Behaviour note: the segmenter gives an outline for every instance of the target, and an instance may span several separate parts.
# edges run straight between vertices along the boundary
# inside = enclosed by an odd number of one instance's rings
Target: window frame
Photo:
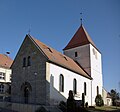
[[[0,93],[3,93],[4,91],[4,85],[2,84],[0,84]]]
[[[5,76],[6,74],[2,72],[0,72],[0,80],[5,80]]]

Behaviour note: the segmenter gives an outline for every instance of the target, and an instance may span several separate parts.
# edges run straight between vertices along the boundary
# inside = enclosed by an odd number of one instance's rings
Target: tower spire
[[[80,18],[81,22],[81,26],[82,24],[82,19],[83,21],[82,16],[82,12],[80,14],[81,16]]]

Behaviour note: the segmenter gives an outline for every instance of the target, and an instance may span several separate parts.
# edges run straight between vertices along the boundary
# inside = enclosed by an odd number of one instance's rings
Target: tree
[[[116,100],[119,100],[119,93],[115,92],[117,91],[112,89],[110,92],[110,96],[112,97],[112,105],[115,106],[116,104]]]
[[[102,97],[100,94],[98,94],[95,99],[96,105],[97,106],[103,106],[104,104]]]

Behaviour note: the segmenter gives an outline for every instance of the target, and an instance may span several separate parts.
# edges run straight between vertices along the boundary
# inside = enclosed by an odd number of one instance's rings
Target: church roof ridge
[[[37,46],[38,47],[40,48],[40,51],[41,49],[44,54],[46,58],[47,56],[48,61],[60,66],[61,66],[70,70],[83,76],[84,77],[91,79],[93,79],[89,76],[90,75],[86,73],[74,60],[67,56],[48,46],[35,38],[33,36],[29,35],[28,36]]]
[[[76,32],[72,38],[67,45],[63,50],[65,50],[77,47],[88,44],[91,44],[99,51],[96,46],[87,32],[82,23],[81,25]]]

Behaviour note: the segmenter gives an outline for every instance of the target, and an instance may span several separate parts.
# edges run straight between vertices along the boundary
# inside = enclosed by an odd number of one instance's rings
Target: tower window
[[[97,60],[97,51],[95,51],[94,47],[93,50],[93,54]]]
[[[78,55],[77,51],[76,53],[75,51],[75,57],[79,56]]]
[[[76,94],[77,94],[77,80],[75,78],[73,81],[73,93]]]
[[[59,88],[60,92],[64,92],[64,77],[61,73],[60,75],[60,79],[59,82],[60,80],[59,84]]]

